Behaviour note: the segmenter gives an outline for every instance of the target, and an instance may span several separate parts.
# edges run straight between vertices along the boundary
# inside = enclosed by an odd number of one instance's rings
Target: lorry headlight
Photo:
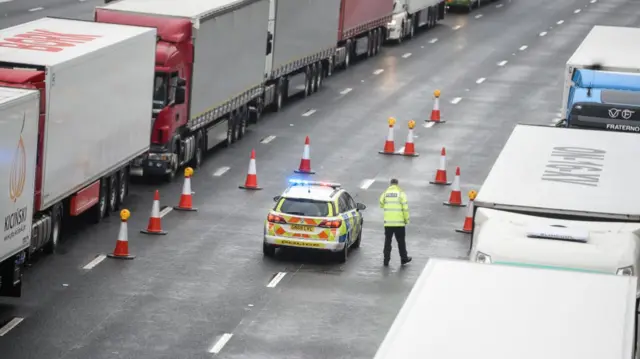
[[[396,21],[394,20],[390,20],[392,21],[387,24],[389,27],[394,27],[396,25]]]
[[[475,261],[479,263],[492,263],[491,256],[481,252],[477,252],[475,257]]]
[[[634,270],[633,266],[628,266],[617,269],[616,275],[630,276],[633,276],[634,274]]]

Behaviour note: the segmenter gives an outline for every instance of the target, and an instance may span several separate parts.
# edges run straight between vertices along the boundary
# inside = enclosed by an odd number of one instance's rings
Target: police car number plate
[[[292,224],[291,227],[292,230],[299,231],[308,232],[312,232],[314,231],[314,227],[312,226],[298,225]]]

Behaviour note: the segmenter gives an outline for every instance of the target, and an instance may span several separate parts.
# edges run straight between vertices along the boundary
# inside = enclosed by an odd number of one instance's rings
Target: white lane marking
[[[374,75],[378,75],[384,72],[384,69],[378,69],[373,72]]]
[[[482,17],[483,15],[484,14],[479,14],[474,17],[477,19],[478,19]]]
[[[597,2],[597,0],[591,0],[590,3],[592,3],[592,4]]]
[[[547,34],[547,32],[542,32],[538,35],[541,37],[548,35]]]
[[[581,9],[576,9],[575,11],[574,9],[574,14],[577,14],[581,12]]]
[[[286,272],[280,272],[268,283],[267,287],[270,288],[274,288],[283,278],[286,274]]]
[[[429,43],[432,44],[436,43],[438,40],[438,38],[434,38],[430,40]]]
[[[375,179],[367,179],[363,181],[360,187],[361,189],[365,190],[369,188],[375,181]]]
[[[106,259],[106,255],[101,254],[95,258],[83,267],[83,269],[88,270],[90,270],[94,268],[99,264]]]
[[[161,219],[173,210],[173,207],[167,207],[165,208],[159,212],[159,215]]]
[[[422,50],[424,47],[425,46],[421,46]]]
[[[32,12],[39,11],[45,9],[42,7],[37,7],[35,8],[30,9],[27,11]]]
[[[315,109],[311,109],[301,115],[304,117],[308,117],[314,114],[317,110]]]
[[[559,25],[563,24],[564,22],[564,20],[560,20],[556,23]]]
[[[499,4],[495,6],[497,7],[495,8],[500,8],[505,4]]]
[[[401,56],[406,59],[407,58],[411,56],[413,54],[411,53],[406,53]]]
[[[428,122],[423,126],[426,128],[430,128],[434,126],[435,124],[435,122]],[[415,135],[414,137],[416,137]]]
[[[461,97],[457,97],[455,98],[450,102],[453,104],[458,104],[462,99]]]
[[[524,45],[520,47],[519,50],[519,51],[523,51],[527,49],[529,47],[526,45]]]
[[[16,327],[18,325],[24,320],[24,318],[18,317],[15,318],[11,320],[11,321],[1,328],[0,329],[0,337],[5,335],[10,331]]]
[[[219,177],[225,174],[230,168],[225,166],[220,168],[214,172],[213,176]]]
[[[0,3],[5,3],[13,1],[14,0],[0,0]]]
[[[209,351],[209,353],[214,354],[218,354],[223,348],[231,338],[234,335],[230,333],[224,333],[220,338],[215,344]]]
[[[506,60],[504,60],[500,62],[496,65],[503,67],[501,66],[504,66],[509,62]]]
[[[459,25],[457,25],[453,27],[452,30],[454,30],[454,31],[459,29],[463,26]]]
[[[345,95],[352,91],[352,88],[347,88],[345,89],[340,92],[341,95]]]
[[[274,140],[277,137],[273,135],[271,135],[261,140],[260,143],[265,144],[267,144]]]
[[[479,84],[483,83],[486,79],[487,78],[478,78],[480,79],[476,80],[476,83]]]

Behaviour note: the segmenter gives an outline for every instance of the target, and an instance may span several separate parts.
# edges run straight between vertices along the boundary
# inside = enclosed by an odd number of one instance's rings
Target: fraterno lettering
[[[601,173],[603,170],[603,162],[606,151],[602,150],[580,147],[554,147],[550,159],[542,176],[543,181],[563,182],[563,183],[583,185],[594,187],[598,185]]]
[[[36,29],[27,33],[15,35],[12,37],[4,39],[0,42],[0,47],[4,47],[11,48],[31,50],[46,52],[59,52],[67,48],[86,43],[101,37],[100,35],[69,34],[54,32],[42,29]]]

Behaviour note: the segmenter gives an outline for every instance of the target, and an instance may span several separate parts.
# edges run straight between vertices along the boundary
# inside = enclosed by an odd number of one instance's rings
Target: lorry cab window
[[[175,101],[175,97],[176,89],[178,85],[179,75],[178,71],[171,73],[170,81],[168,91],[168,95],[169,103],[171,103]]]
[[[164,107],[167,103],[168,96],[167,79],[167,75],[164,73],[156,73],[154,85],[154,90],[153,105],[154,109],[160,109]]]

